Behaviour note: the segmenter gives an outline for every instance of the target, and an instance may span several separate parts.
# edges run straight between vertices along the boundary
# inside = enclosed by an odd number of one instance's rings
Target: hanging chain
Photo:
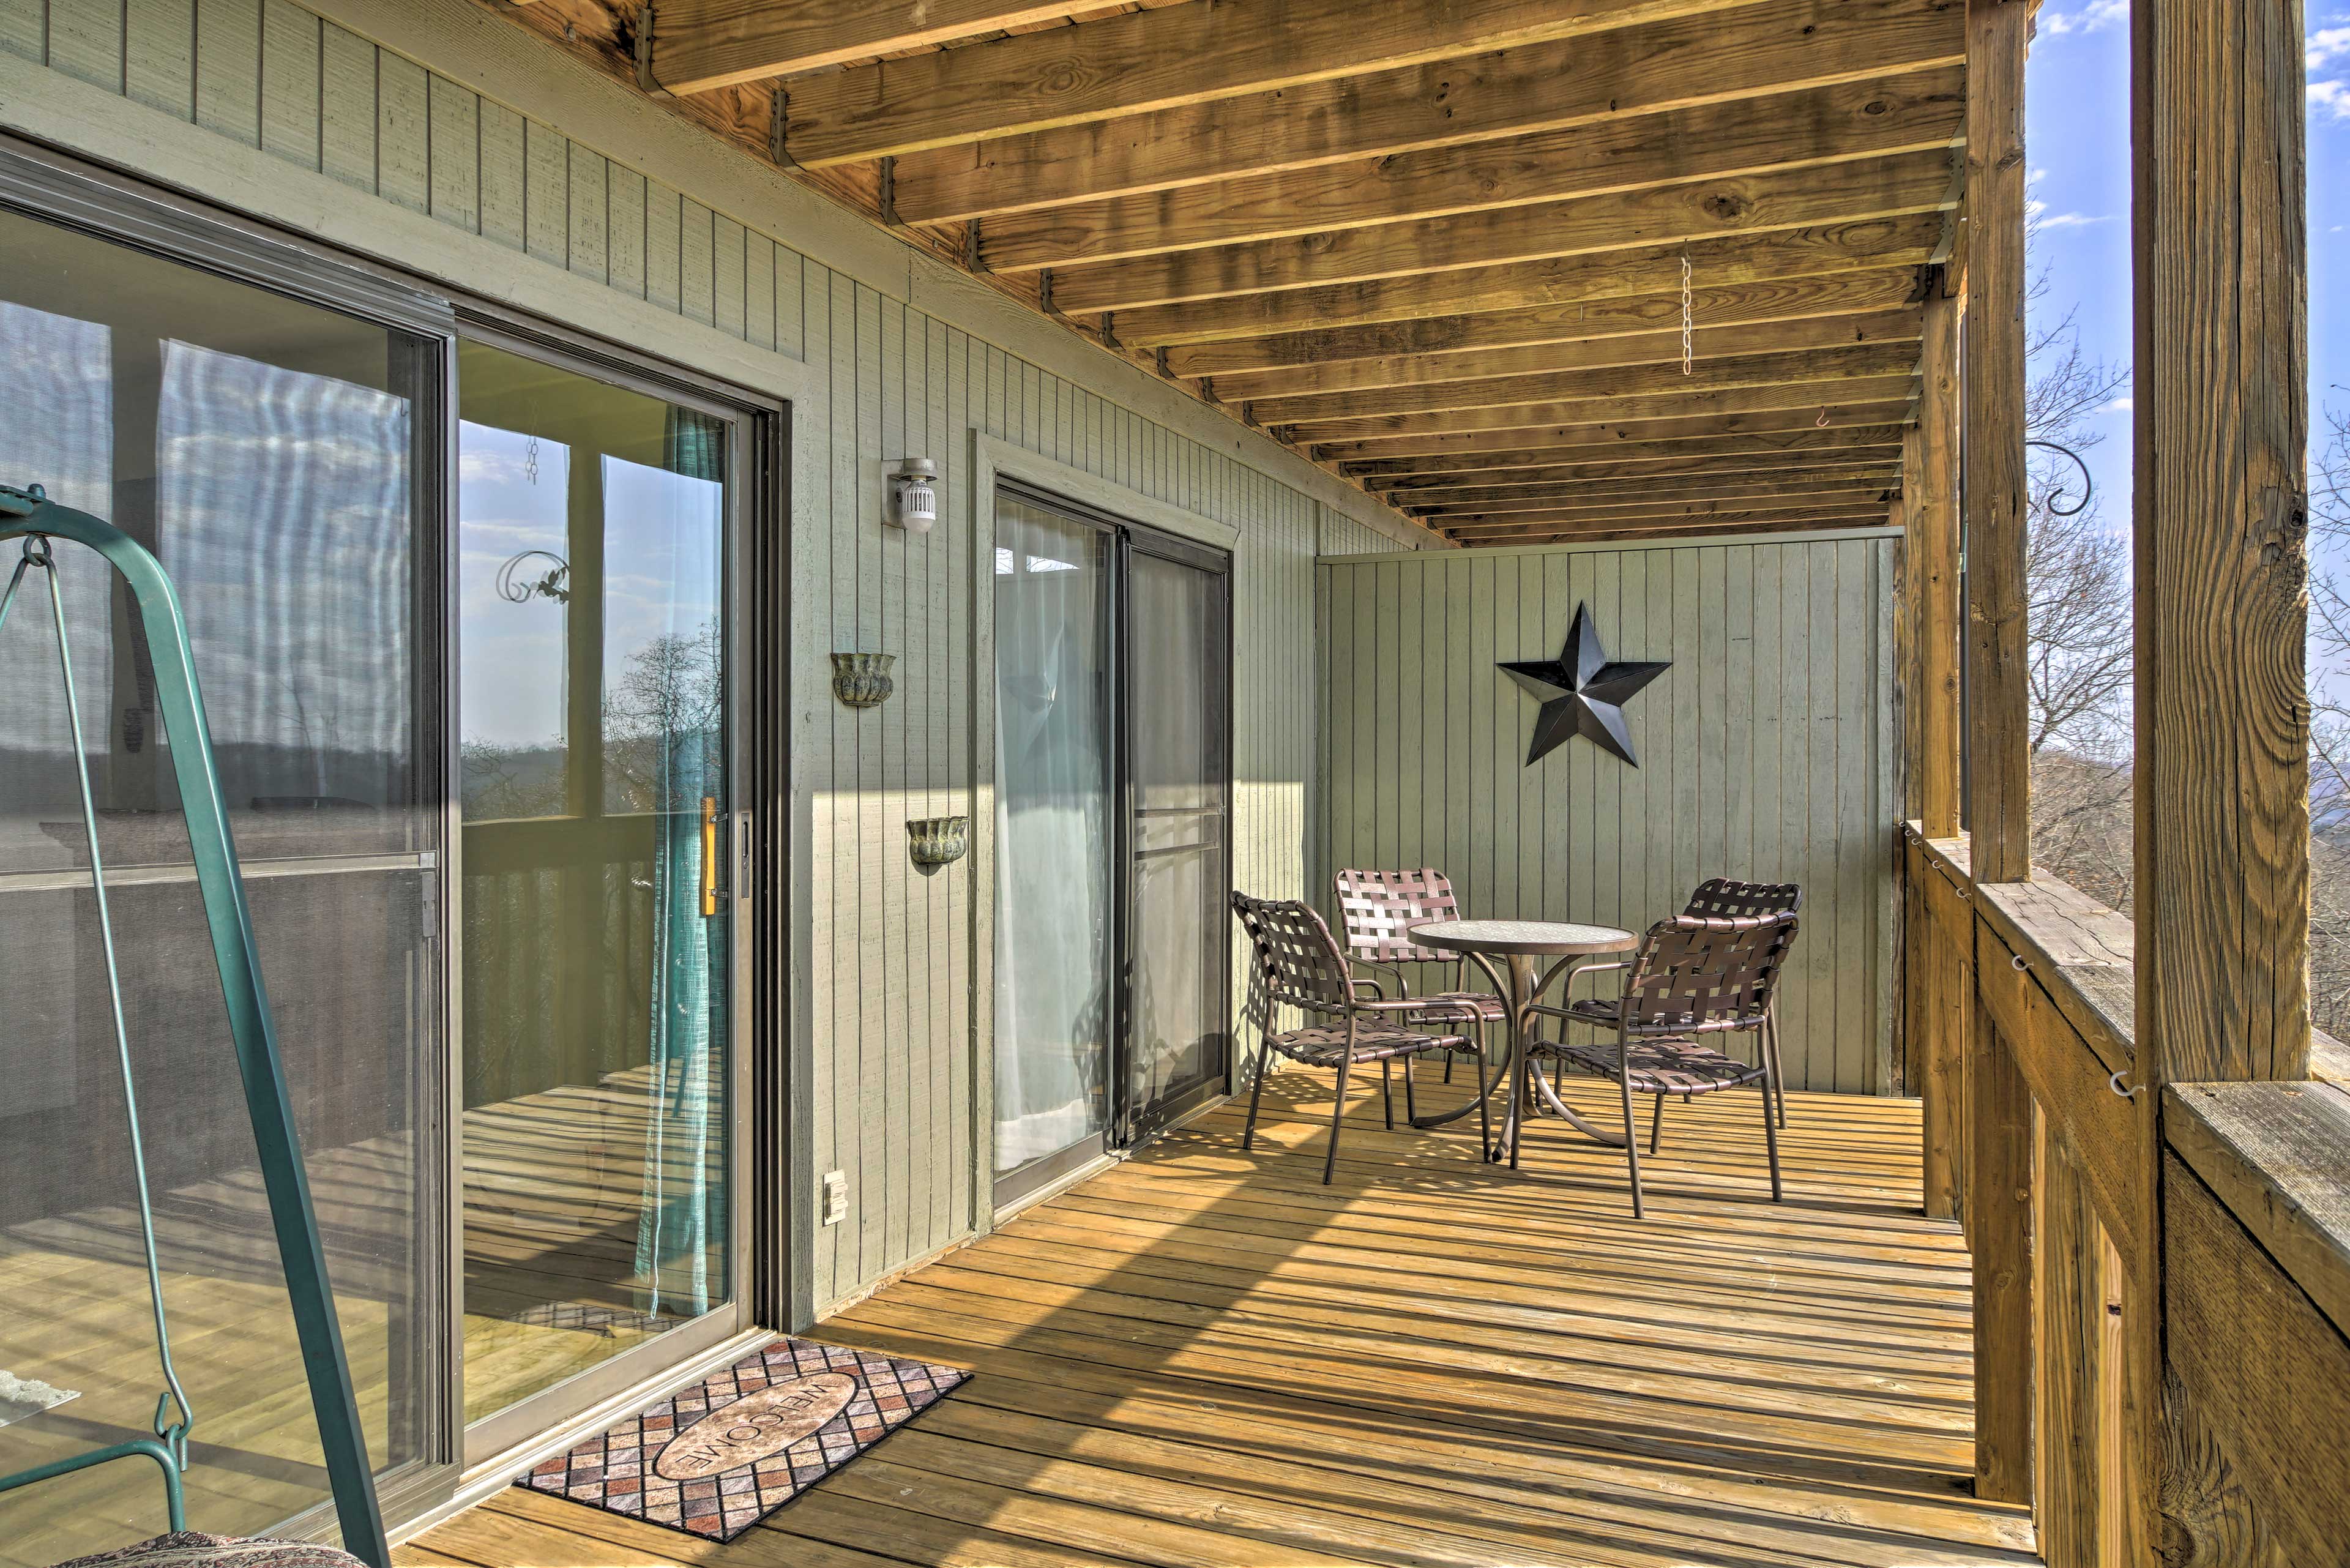
[[[1692,266],[1688,244],[1685,241],[1680,258],[1681,290],[1680,296],[1681,364],[1683,376],[1693,374],[1693,349]]]

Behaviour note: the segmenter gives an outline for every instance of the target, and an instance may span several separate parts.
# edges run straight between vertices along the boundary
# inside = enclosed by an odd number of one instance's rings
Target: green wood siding
[[[0,52],[66,73],[253,151],[255,167],[312,170],[370,199],[497,244],[522,265],[562,269],[807,366],[818,389],[793,410],[794,725],[810,863],[797,919],[810,931],[806,1038],[795,1042],[795,1175],[811,1203],[821,1172],[842,1169],[851,1184],[847,1220],[815,1230],[807,1305],[819,1310],[986,1223],[992,1114],[973,1099],[990,1040],[988,892],[963,865],[925,878],[908,864],[903,821],[966,811],[984,834],[993,737],[974,653],[974,590],[993,547],[967,490],[972,429],[1055,458],[1154,499],[1235,525],[1235,881],[1263,894],[1305,891],[1315,711],[1315,557],[1405,546],[1264,472],[1282,453],[1237,426],[1220,445],[1192,440],[795,250],[747,212],[724,213],[627,161],[629,146],[594,147],[285,0],[0,0]],[[926,536],[884,529],[879,521],[882,464],[911,452],[941,465],[941,523]],[[881,709],[856,714],[831,700],[826,653],[856,649],[896,653],[898,694]],[[579,69],[516,32],[499,35],[513,50],[544,52],[549,71]],[[469,280],[496,296],[502,278]]]
[[[1317,894],[1326,907],[1330,867],[1434,866],[1450,875],[1472,915],[1597,921],[1638,930],[1678,909],[1690,888],[1709,876],[1801,882],[1806,890],[1803,925],[1782,1000],[1786,1071],[1796,1088],[1884,1093],[1890,1032],[1892,754],[1889,598],[1893,541],[1878,535],[1629,548],[1416,553],[1321,566],[1324,815],[1317,826]],[[1588,602],[1611,658],[1673,661],[1625,711],[1641,766],[1632,769],[1579,738],[1524,767],[1536,703],[1494,665],[1557,655],[1577,604]]]

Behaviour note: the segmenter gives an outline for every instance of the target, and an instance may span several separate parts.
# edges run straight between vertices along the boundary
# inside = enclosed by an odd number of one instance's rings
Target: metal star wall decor
[[[1669,661],[1609,661],[1586,604],[1578,604],[1564,649],[1556,660],[1502,662],[1498,667],[1542,701],[1525,764],[1529,767],[1574,734],[1579,733],[1633,766],[1639,766],[1622,715],[1623,703],[1671,666]]]

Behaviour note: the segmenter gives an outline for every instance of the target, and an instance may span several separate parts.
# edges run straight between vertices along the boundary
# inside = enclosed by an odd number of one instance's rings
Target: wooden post
[[[1913,564],[1917,682],[1910,700],[1915,707],[1913,766],[1918,821],[1929,837],[1955,837],[1960,828],[1960,688],[1959,456],[1959,300],[1939,279],[1925,306],[1921,358],[1922,392],[1918,421],[1905,443],[1904,500],[1908,560]]]
[[[2139,1171],[2146,1243],[2131,1265],[2144,1329],[2130,1338],[2130,1397],[2157,1437],[2133,1432],[2150,1483],[2153,1453],[2211,1459],[2178,1359],[2208,1353],[2208,1345],[2176,1343],[2169,1324],[2236,1318],[2240,1304],[2191,1317],[2211,1282],[2171,1279],[2177,1218],[2167,1203],[2158,1101],[2164,1082],[2305,1078],[2309,1067],[2307,704],[2304,680],[2307,391],[2303,41],[2299,0],[2141,0],[2133,7],[2134,452],[2136,1040],[2143,1133]],[[2238,1542],[2262,1536],[2241,1488],[2204,1493],[2192,1462],[2179,1488],[2147,1486],[2166,1516],[2142,1527],[2180,1560],[2222,1560]]]
[[[2010,1046],[1980,998],[1975,1001],[1970,1080],[1972,1106],[1966,1197],[1968,1230],[1972,1253],[1976,1496],[1987,1501],[2030,1504],[2034,1499],[2035,1356],[2033,1345],[2033,1182],[2035,1135],[2033,1101]]]
[[[2023,92],[2025,50],[2031,25],[2031,0],[1968,0],[1966,129],[1967,305],[1965,313],[1964,425],[1968,731],[1967,813],[1972,876],[1981,883],[2029,880],[2029,776],[2025,558],[2026,480],[2023,420],[2025,167]]]

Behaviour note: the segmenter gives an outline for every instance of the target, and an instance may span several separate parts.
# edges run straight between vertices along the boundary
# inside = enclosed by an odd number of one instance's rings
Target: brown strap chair
[[[1346,934],[1347,955],[1356,965],[1382,970],[1392,976],[1398,997],[1416,1000],[1422,1005],[1411,1017],[1418,1023],[1465,1023],[1473,1025],[1482,1038],[1484,1026],[1506,1021],[1507,1003],[1491,992],[1467,988],[1464,955],[1430,948],[1409,940],[1410,929],[1419,923],[1460,919],[1460,905],[1448,877],[1432,867],[1405,870],[1341,869],[1334,876],[1334,888]],[[1402,964],[1434,964],[1451,971],[1451,989],[1412,999]],[[1451,1082],[1451,1060],[1448,1054],[1444,1082]]]
[[[1799,884],[1768,884],[1714,877],[1702,883],[1691,893],[1681,913],[1686,917],[1742,919],[1800,912],[1804,893]],[[1768,1012],[1762,1033],[1762,1048],[1771,1064],[1773,1102],[1780,1128],[1788,1126],[1783,1065],[1774,1003]],[[1599,996],[1576,1004],[1578,1019],[1603,1028],[1614,1028],[1616,999]],[[1659,1147],[1663,1099],[1659,1097],[1652,1122],[1651,1153]]]
[[[1232,909],[1252,944],[1265,1007],[1263,1038],[1242,1147],[1251,1148],[1270,1056],[1275,1053],[1307,1065],[1336,1068],[1336,1095],[1323,1182],[1332,1182],[1350,1069],[1355,1064],[1377,1061],[1381,1064],[1387,1127],[1393,1130],[1391,1062],[1403,1058],[1408,1116],[1415,1115],[1411,1060],[1421,1054],[1466,1050],[1478,1059],[1480,1084],[1484,1081],[1482,1043],[1457,1033],[1426,1032],[1411,1027],[1420,1001],[1381,997],[1374,982],[1356,980],[1322,916],[1304,902],[1259,900],[1236,891],[1232,896]],[[1286,1003],[1307,1015],[1305,1028],[1275,1031],[1275,1009]],[[1490,1145],[1490,1120],[1481,1096],[1480,1116],[1488,1117],[1479,1152]]]
[[[1688,1097],[1760,1083],[1773,1201],[1783,1198],[1773,1100],[1777,1068],[1768,1049],[1758,1051],[1759,1064],[1752,1067],[1702,1043],[1698,1036],[1733,1032],[1762,1033],[1766,1029],[1776,985],[1797,930],[1797,916],[1786,911],[1750,918],[1680,915],[1652,927],[1631,961],[1582,965],[1574,974],[1621,971],[1622,990],[1604,1012],[1586,1002],[1529,1009],[1565,1023],[1612,1028],[1616,1039],[1581,1045],[1540,1039],[1530,1041],[1520,1071],[1531,1071],[1532,1059],[1545,1058],[1617,1080],[1622,1096],[1626,1152],[1636,1219],[1643,1213],[1633,1095],[1657,1096],[1651,1152],[1666,1096]]]

